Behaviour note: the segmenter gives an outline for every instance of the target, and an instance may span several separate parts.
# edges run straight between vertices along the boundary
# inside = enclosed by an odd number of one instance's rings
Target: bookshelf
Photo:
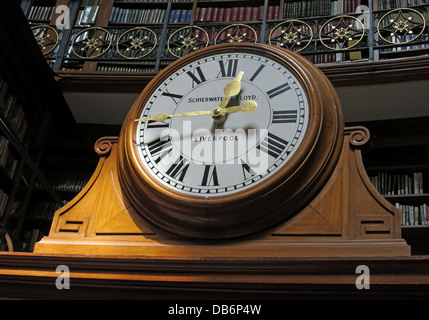
[[[392,120],[365,124],[369,129],[372,135],[370,147],[364,154],[364,163],[370,179],[373,184],[382,195],[402,212],[402,230],[403,236],[411,246],[413,254],[428,254],[427,238],[429,240],[429,213],[427,207],[429,203],[429,131],[427,125],[429,118],[412,119]]]
[[[12,241],[14,251],[29,251],[32,237],[34,242],[46,231],[36,222],[31,222],[31,216],[36,197],[34,192],[37,183],[48,201],[60,206],[65,202],[52,187],[40,165],[44,150],[44,142],[47,135],[52,134],[62,137],[72,133],[75,125],[74,120],[57,84],[52,76],[52,70],[46,62],[34,37],[29,28],[17,2],[6,1],[3,5],[0,14],[0,29],[9,31],[0,33],[0,41],[6,50],[0,50],[0,220],[2,232],[7,229]],[[33,21],[45,23],[55,15],[53,8],[57,1],[33,1],[33,8],[28,8],[29,18]],[[30,243],[24,236],[30,232]],[[4,250],[8,248],[2,243],[0,247]]]

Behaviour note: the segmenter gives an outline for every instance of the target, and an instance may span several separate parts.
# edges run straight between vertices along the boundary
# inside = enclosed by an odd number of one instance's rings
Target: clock
[[[338,160],[343,140],[343,124],[340,102],[331,84],[319,69],[303,57],[290,51],[270,45],[251,43],[235,43],[218,45],[198,50],[179,59],[160,72],[144,89],[129,111],[120,133],[118,171],[122,189],[140,217],[161,229],[180,237],[195,239],[226,239],[247,236],[273,228],[299,212],[324,186]]]

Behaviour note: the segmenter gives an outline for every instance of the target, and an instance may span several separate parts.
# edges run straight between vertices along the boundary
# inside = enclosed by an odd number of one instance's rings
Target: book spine
[[[419,194],[423,194],[425,191],[423,175],[423,172],[415,172],[408,174],[401,174],[385,172],[379,172],[374,176],[370,176],[370,179],[374,186],[376,187],[377,191],[383,195],[396,195]]]

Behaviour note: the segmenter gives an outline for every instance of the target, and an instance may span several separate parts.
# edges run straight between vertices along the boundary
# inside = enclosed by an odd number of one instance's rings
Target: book
[[[51,171],[45,175],[53,188],[58,191],[78,191],[82,190],[93,174],[88,172],[64,171]],[[42,186],[38,183],[36,183],[37,188]]]
[[[296,0],[294,1],[289,1],[285,2],[284,6],[283,15],[284,18],[300,18],[331,15],[336,15],[355,12],[363,2],[360,0],[322,0],[318,1],[314,0]]]
[[[424,203],[419,205],[415,205],[403,204],[396,202],[395,207],[400,211],[402,220],[401,224],[404,226],[429,225],[429,217],[428,204]]]
[[[197,7],[195,13],[195,22],[226,22],[237,23],[241,22],[262,21],[264,12],[264,6],[245,6],[223,7],[213,7],[209,6],[207,7]],[[279,11],[280,6],[271,6],[271,4],[268,8],[271,13],[270,15],[271,19],[279,19],[280,9]]]
[[[83,0],[81,4],[81,8],[78,13],[75,23],[75,25],[88,26],[94,25],[98,15],[99,7],[99,1],[101,0]]]
[[[369,177],[374,186],[376,187],[377,191],[383,195],[399,195],[418,194],[422,194],[425,192],[424,183],[423,172],[412,172],[408,174],[404,174],[385,172],[379,172],[375,175]]]
[[[9,128],[15,135],[18,140],[23,141],[23,140],[28,128],[28,124],[26,119],[24,110],[18,99],[16,97],[9,89],[8,85],[6,81],[0,79],[0,112]]]
[[[150,65],[151,66],[141,65],[142,66],[136,65],[118,65],[102,64],[98,64],[97,67],[96,71],[103,72],[154,72],[155,70],[154,66]]]
[[[53,6],[32,6],[29,10],[26,16],[28,20],[50,20],[52,17],[55,7]]]
[[[0,189],[0,219],[2,219],[5,215],[5,211],[6,207],[9,197],[9,195],[4,190]]]
[[[17,160],[12,154],[9,149],[9,140],[2,136],[0,136],[0,165],[3,169],[9,176],[11,178],[13,178],[17,164]]]
[[[139,24],[149,23],[158,24],[163,23],[165,18],[166,10],[157,8],[155,9],[138,9],[117,7],[113,7],[109,19],[109,23],[116,23]],[[173,23],[180,22],[181,16],[181,10],[172,10],[170,16],[169,23]],[[186,12],[183,16],[187,17],[188,13]]]

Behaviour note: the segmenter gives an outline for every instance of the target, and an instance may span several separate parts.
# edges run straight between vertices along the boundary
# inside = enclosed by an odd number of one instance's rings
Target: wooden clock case
[[[172,64],[146,87],[134,104],[125,120],[119,137],[106,137],[96,141],[95,150],[100,156],[100,161],[91,179],[85,187],[72,201],[56,212],[49,235],[36,244],[34,252],[41,253],[142,256],[178,258],[286,257],[410,256],[410,248],[401,237],[400,213],[379,194],[368,179],[362,162],[360,148],[369,140],[369,131],[362,127],[344,128],[340,102],[333,87],[320,70],[301,56],[283,49],[263,44],[229,44],[210,47],[188,55]],[[185,196],[160,186],[142,167],[136,154],[136,124],[133,120],[139,117],[141,109],[152,92],[169,74],[194,60],[212,53],[225,53],[237,51],[265,55],[287,65],[303,84],[310,106],[309,128],[301,145],[288,163],[272,179],[268,179],[256,187],[233,195],[206,199],[202,197]]]
[[[241,43],[235,45],[227,44],[215,46],[189,54],[172,65],[146,87],[133,106],[124,122],[119,142],[119,177],[123,188],[134,207],[153,223],[168,231],[188,238],[211,239],[234,238],[263,230],[291,216],[304,206],[324,184],[331,173],[340,153],[343,133],[340,102],[329,82],[315,66],[299,55],[270,45]],[[135,141],[137,134],[137,123],[132,120],[140,117],[142,109],[151,95],[170,75],[196,60],[215,54],[230,54],[236,52],[261,55],[288,67],[303,85],[309,104],[309,124],[303,141],[294,155],[276,174],[252,188],[231,195],[206,197],[183,194],[167,188],[152,177],[153,174],[144,168],[138,156],[138,147]],[[287,100],[283,103],[287,108]]]

